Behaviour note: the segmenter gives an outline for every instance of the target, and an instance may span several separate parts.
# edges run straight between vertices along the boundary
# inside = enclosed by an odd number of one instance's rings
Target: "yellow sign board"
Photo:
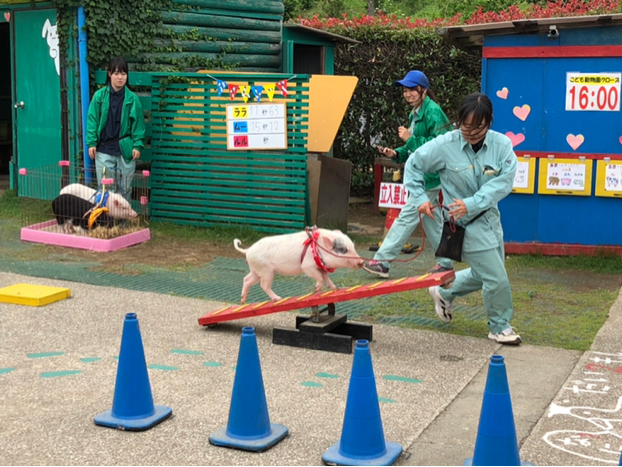
[[[309,123],[307,143],[307,151],[312,152],[318,152],[322,153],[330,151],[358,81],[358,77],[348,76],[312,75],[309,84]]]

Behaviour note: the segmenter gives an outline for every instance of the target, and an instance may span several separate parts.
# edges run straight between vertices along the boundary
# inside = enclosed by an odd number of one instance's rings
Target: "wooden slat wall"
[[[151,120],[152,124],[151,207],[151,218],[185,224],[208,226],[228,224],[246,225],[258,230],[273,232],[288,232],[300,230],[307,224],[307,207],[306,142],[308,123],[308,76],[296,77],[281,75],[214,73],[208,76],[204,74],[179,74],[189,79],[191,83],[170,84],[170,74],[155,74],[153,76]],[[277,89],[274,102],[287,102],[287,123],[288,149],[281,151],[227,151],[225,105],[244,103],[240,94],[232,102],[227,91],[218,97],[214,78],[221,79],[231,84],[266,85],[288,78],[288,96],[284,99]],[[268,102],[265,93],[262,102]]]
[[[232,66],[239,71],[268,72],[280,72],[282,68],[282,27],[284,8],[282,0],[173,0],[173,10],[162,12],[162,27],[158,37],[154,37],[154,44],[159,50],[128,57],[128,62],[141,66],[147,63],[165,66],[188,64],[188,72],[200,69]],[[216,65],[200,65],[206,63],[215,63]]]

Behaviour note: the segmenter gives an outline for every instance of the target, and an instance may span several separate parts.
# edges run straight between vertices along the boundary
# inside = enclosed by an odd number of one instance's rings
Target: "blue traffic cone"
[[[120,429],[136,431],[146,430],[169,417],[172,413],[172,408],[164,406],[154,406],[138,321],[135,313],[127,313],[125,318],[117,371],[115,390],[112,408],[95,416],[94,420],[95,424]]]
[[[215,445],[251,451],[260,451],[268,449],[284,438],[288,433],[288,427],[270,422],[259,357],[255,331],[253,327],[243,327],[242,332],[228,421],[227,425],[216,430],[209,437],[209,442]]]
[[[323,454],[322,460],[327,464],[358,466],[375,465],[381,466],[392,465],[402,453],[402,446],[392,442],[385,442],[369,344],[368,340],[357,340],[355,349],[341,438]]]
[[[464,465],[483,466],[495,465],[500,466],[530,466],[534,464],[520,461],[518,445],[504,357],[499,355],[493,355],[490,362],[482,406],[475,448],[474,456],[466,460]]]

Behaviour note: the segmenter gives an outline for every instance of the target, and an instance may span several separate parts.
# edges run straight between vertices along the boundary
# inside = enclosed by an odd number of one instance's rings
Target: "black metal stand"
[[[273,344],[350,354],[352,350],[352,340],[364,339],[372,341],[373,335],[372,325],[347,322],[347,315],[335,315],[335,303],[331,303],[321,310],[318,306],[312,307],[312,317],[297,315],[296,320],[296,329],[273,328]]]

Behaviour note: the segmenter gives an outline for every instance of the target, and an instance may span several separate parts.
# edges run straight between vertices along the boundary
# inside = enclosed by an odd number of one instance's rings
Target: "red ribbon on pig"
[[[326,267],[318,251],[317,240],[320,235],[318,231],[316,226],[313,226],[310,233],[309,231],[309,227],[306,227],[305,230],[309,238],[303,243],[304,247],[301,257],[301,263],[302,263],[307,250],[310,244],[312,249],[313,258],[316,264],[320,269],[332,274],[336,269]]]

